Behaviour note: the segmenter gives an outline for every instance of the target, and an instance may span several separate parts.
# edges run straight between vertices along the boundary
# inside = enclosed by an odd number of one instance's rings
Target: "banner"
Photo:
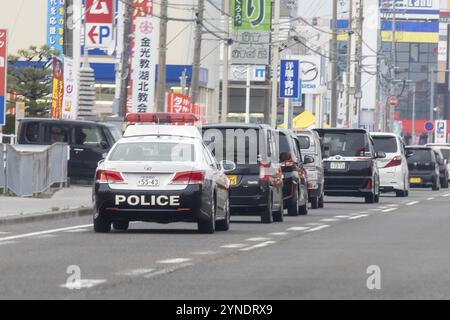
[[[136,19],[135,46],[133,64],[132,112],[139,113],[153,112],[154,108],[155,85],[156,81],[155,77],[156,71],[156,64],[157,38],[155,34],[155,26],[157,22],[154,17],[140,17]]]
[[[168,97],[168,109],[167,109],[169,113],[193,113],[193,109],[191,104],[191,100],[189,96],[181,95],[183,94],[174,93],[170,93]]]
[[[85,47],[88,49],[108,49],[114,46],[114,34],[113,30],[115,9],[113,0],[86,0],[86,32],[85,30],[86,38],[86,43]]]
[[[64,90],[62,114],[62,119],[73,120],[77,120],[78,108],[78,84],[76,79],[73,61],[72,59],[65,57],[64,62]]]
[[[51,114],[51,118],[56,119],[62,119],[62,111],[64,92],[64,80],[63,65],[62,61],[57,58],[53,58],[53,82],[52,101]]]
[[[47,45],[54,50],[58,51],[61,56],[64,52],[64,43],[65,21],[65,0],[48,0],[48,10],[47,33]]]
[[[270,44],[272,13],[271,4],[271,0],[233,0],[232,6],[233,10],[233,28],[235,37],[232,47],[232,64],[261,65],[268,65],[270,61]]]
[[[7,30],[0,29],[0,126],[6,125],[6,107],[7,85]]]

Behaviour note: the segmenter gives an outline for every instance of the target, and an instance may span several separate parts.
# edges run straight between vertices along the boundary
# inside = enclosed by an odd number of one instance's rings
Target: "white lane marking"
[[[398,210],[398,208],[393,208],[385,210],[381,211],[384,213],[387,213],[392,212]]]
[[[304,231],[310,229],[310,227],[291,227],[293,228],[289,228],[288,231]]]
[[[3,242],[0,242],[0,246],[4,246],[13,244],[17,244],[19,242],[15,241],[7,241]]]
[[[336,222],[340,220],[338,219],[323,219],[319,221],[323,222]]]
[[[63,231],[66,233],[79,233],[88,232],[88,230],[86,229],[74,229],[76,230],[71,230]]]
[[[164,269],[153,272],[144,276],[144,278],[149,279],[158,276],[162,275],[166,275],[177,271],[183,269],[187,268],[193,265],[192,263],[185,263],[183,264],[182,264]]]
[[[330,227],[329,225],[323,225],[318,227],[305,231],[305,233],[306,233],[319,231]]]
[[[287,232],[273,232],[275,233],[271,233],[268,235],[277,236],[285,236],[290,234]]]
[[[427,201],[431,201],[435,199],[434,197],[430,197],[432,198],[428,198]]]
[[[261,242],[273,240],[271,238],[259,237],[254,237],[256,238],[252,238],[246,239],[246,241],[255,242]]]
[[[340,216],[335,216],[335,218],[342,219],[347,219],[351,217],[347,215],[338,215]]]
[[[442,197],[450,197],[450,194],[444,194],[446,195],[442,195]]]
[[[371,209],[370,211],[376,212],[380,212],[384,209]]]
[[[360,215],[354,216],[348,219],[351,220],[355,220],[363,218],[369,217],[368,215],[364,214],[365,215]]]
[[[321,223],[308,223],[305,225],[313,227],[318,226],[324,225]]]
[[[421,203],[418,201],[414,201],[406,204],[407,206],[411,206]]]
[[[399,205],[397,204],[392,204],[388,205],[388,207],[399,207]]]
[[[197,251],[199,252],[195,252],[191,253],[194,255],[201,256],[214,255],[218,253],[214,251]]]
[[[41,235],[32,237],[32,239],[37,239],[35,240],[44,239],[50,239],[55,238],[58,236],[51,234],[44,234],[46,235]]]
[[[228,245],[221,246],[221,248],[228,249],[239,249],[247,246],[244,244],[226,244]]]
[[[0,232],[0,235],[4,235],[11,234],[11,232]]]
[[[368,214],[371,212],[367,211],[363,211],[358,214]]]
[[[144,275],[149,274],[155,271],[155,269],[147,269],[143,268],[145,269],[137,269],[124,271],[116,273],[116,275],[121,276],[126,276],[135,277]]]
[[[385,210],[383,209],[387,209],[390,207],[386,206],[382,206],[384,207],[378,207],[378,209]]]
[[[180,264],[192,261],[192,259],[184,258],[175,258],[173,259],[169,259],[165,260],[157,261],[158,264]]]
[[[246,252],[270,246],[271,245],[273,245],[277,243],[276,241],[267,241],[253,246],[241,249],[239,250],[245,252]]]
[[[64,285],[60,285],[61,288],[64,288],[69,290],[82,289],[89,289],[107,282],[107,280],[84,279],[77,282],[62,284]]]
[[[0,237],[0,242],[26,238],[28,238],[42,235],[56,233],[71,230],[83,228],[88,228],[93,226],[91,223],[90,225],[86,225],[70,227],[57,229],[43,231],[18,235],[1,238]]]

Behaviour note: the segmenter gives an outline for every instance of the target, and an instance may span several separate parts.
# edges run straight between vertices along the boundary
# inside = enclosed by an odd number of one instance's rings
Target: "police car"
[[[229,229],[230,221],[229,190],[230,182],[225,173],[235,169],[235,164],[227,161],[218,163],[204,143],[197,127],[185,125],[195,123],[195,116],[163,114],[128,114],[126,121],[131,123],[124,135],[111,150],[105,159],[99,165],[96,172],[96,180],[93,193],[94,203],[94,232],[105,233],[111,232],[111,224],[115,230],[127,230],[131,221],[163,223],[184,222],[197,223],[199,232],[211,234],[217,231],[225,231]]]

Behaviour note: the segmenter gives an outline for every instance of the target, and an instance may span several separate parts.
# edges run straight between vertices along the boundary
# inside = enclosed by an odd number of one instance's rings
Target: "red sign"
[[[52,99],[51,118],[56,119],[62,119],[62,112],[64,93],[64,70],[62,61],[54,57],[53,62],[53,84]]]
[[[393,96],[389,98],[388,102],[391,107],[397,107],[399,103],[399,101],[398,97],[394,96]]]
[[[89,49],[97,48],[102,49],[107,49],[112,46],[113,40],[114,7],[114,0],[86,0],[86,47]]]
[[[7,67],[7,30],[0,29],[0,126],[5,125],[6,121],[5,117],[6,115],[6,101]]]
[[[174,93],[170,93],[168,99],[168,112],[171,113],[194,113],[192,109],[191,100],[189,96],[185,96],[181,94]]]
[[[86,6],[87,10],[86,15],[86,23],[90,23],[107,24],[113,23],[114,15],[114,7],[113,0],[86,0]]]

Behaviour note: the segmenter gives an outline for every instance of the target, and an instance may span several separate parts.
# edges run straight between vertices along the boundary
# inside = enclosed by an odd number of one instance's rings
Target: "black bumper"
[[[325,182],[324,191],[325,195],[329,196],[344,197],[365,197],[369,195],[373,192],[373,186],[374,184],[373,177],[366,177],[344,176],[334,176],[332,177],[326,177]],[[372,188],[366,189],[370,182],[372,183]]]
[[[410,187],[413,188],[433,187],[435,185],[439,178],[435,174],[422,172],[418,173],[413,172],[411,173],[410,171],[410,178],[419,178],[421,179],[421,183],[410,183]]]
[[[209,218],[209,213],[202,212],[202,195],[203,193],[202,186],[193,185],[182,191],[130,191],[114,190],[105,184],[96,184],[94,188],[94,206],[96,214],[99,214],[112,221],[137,221],[162,223],[183,222],[197,222],[201,220]],[[124,198],[128,198],[133,197],[133,200],[140,199],[139,203],[131,205],[127,201],[123,202],[117,203],[117,197]],[[163,199],[164,205],[158,204],[156,199]],[[171,204],[169,200],[179,199]]]

